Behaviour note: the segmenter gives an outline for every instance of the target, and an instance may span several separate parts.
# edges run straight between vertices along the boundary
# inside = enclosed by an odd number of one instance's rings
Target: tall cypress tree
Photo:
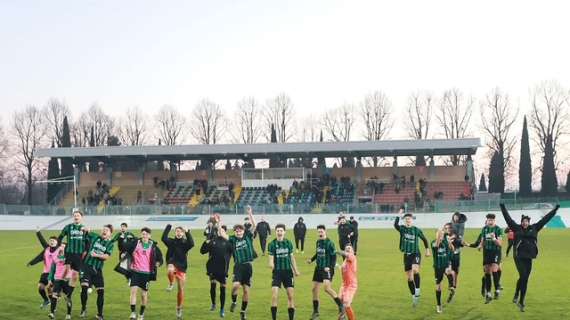
[[[320,168],[326,168],[326,163],[325,158],[321,157],[317,158],[317,167]],[[324,141],[323,137],[323,133],[321,129],[320,134],[320,140],[318,140],[322,143]]]
[[[62,133],[62,143],[61,148],[71,148],[70,130],[67,116],[63,118]],[[61,158],[61,176],[66,177],[73,176],[74,172],[73,167],[73,160],[69,158]]]
[[[523,124],[523,128],[521,140],[520,158],[519,171],[519,192],[521,196],[526,196],[532,194],[532,169],[530,152],[529,139],[526,116],[524,116]]]
[[[486,182],[485,180],[485,176],[482,172],[479,184],[479,186],[478,190],[482,192],[486,192],[487,190]]]
[[[56,179],[60,177],[60,171],[58,162],[58,158],[50,158],[48,165],[48,169],[47,176],[48,180]],[[57,194],[60,189],[61,185],[54,183],[47,183],[47,203],[49,204],[52,200]],[[53,148],[56,146],[52,140],[51,148]]]
[[[490,163],[488,178],[489,176],[489,182],[488,189],[489,193],[495,193],[500,192],[499,190],[497,178],[499,173],[497,169],[498,161],[498,152],[495,152],[492,157]]]
[[[554,161],[554,156],[553,141],[552,136],[548,136],[546,140],[544,157],[543,160],[543,169],[541,181],[541,191],[543,195],[551,196],[556,195],[557,191],[558,183],[557,185],[556,171]]]
[[[280,159],[280,157],[276,155],[272,155],[271,157],[270,155],[269,167],[272,168],[282,167]],[[271,130],[270,143],[277,143],[277,139],[276,132],[273,122],[271,125]]]

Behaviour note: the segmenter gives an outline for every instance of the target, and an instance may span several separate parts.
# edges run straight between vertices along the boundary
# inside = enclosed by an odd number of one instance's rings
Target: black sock
[[[313,311],[314,313],[318,313],[319,311],[319,301],[317,300],[313,300]]]
[[[485,292],[486,284],[485,276],[482,277],[481,292],[485,293],[483,292]]]
[[[453,276],[450,274],[447,275],[448,283],[448,284],[450,288],[454,287],[454,285]]]
[[[439,306],[441,306],[441,297],[442,293],[441,290],[436,290],[436,294],[437,304]]]
[[[498,276],[498,284],[500,288],[500,283],[502,274],[502,270],[500,268],[497,272]]]
[[[67,314],[70,315],[72,311],[72,303],[71,296],[67,296],[66,298]]]
[[[46,292],[45,288],[40,288],[39,287],[38,292],[42,298],[44,302],[47,301],[49,301],[49,299]]]
[[[277,318],[277,307],[275,306],[271,306],[271,310],[272,320],[276,320]]]
[[[214,305],[216,301],[216,282],[211,282],[210,289],[211,304]]]
[[[411,294],[414,295],[415,295],[415,288],[414,281],[412,281],[408,280],[408,286]]]
[[[338,307],[341,307],[342,305],[342,300],[341,302],[340,298],[336,297],[335,299],[334,297],[334,300]]]
[[[485,290],[487,293],[491,292],[491,282],[492,282],[491,278],[492,278],[491,274],[485,274]]]
[[[86,310],[86,308],[88,297],[88,287],[82,287],[81,294],[80,293],[81,301],[82,311]]]
[[[226,287],[224,286],[220,286],[220,308],[222,308],[223,309],[225,305],[226,293]]]
[[[414,273],[414,278],[415,288],[420,289],[420,275],[421,274],[417,273],[415,275]]]
[[[499,276],[498,272],[493,272],[492,274],[493,282],[495,290],[499,290],[500,289]]]
[[[146,306],[145,305],[141,305],[140,308],[140,315],[144,315],[145,310]]]
[[[135,312],[136,310],[136,304],[131,304],[130,306],[131,312]]]
[[[288,308],[288,310],[289,320],[294,320],[295,312],[295,308]]]
[[[51,298],[51,302],[50,309],[51,313],[55,313],[55,310],[57,306],[57,300],[58,302],[57,298],[52,296]]]
[[[242,301],[241,311],[244,312],[246,311],[248,305],[248,301]]]
[[[231,299],[232,297],[232,302],[235,303],[236,303],[237,299],[237,295],[232,294]]]
[[[97,290],[97,311],[99,316],[101,316],[103,315],[104,297],[104,289],[101,289]]]

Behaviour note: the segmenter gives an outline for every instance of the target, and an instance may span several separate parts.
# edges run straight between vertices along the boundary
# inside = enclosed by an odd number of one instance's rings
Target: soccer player
[[[299,276],[300,274],[298,270],[295,258],[293,254],[293,245],[290,240],[285,239],[286,228],[284,224],[277,224],[275,228],[276,239],[272,240],[269,245],[268,251],[269,257],[269,266],[272,271],[272,290],[271,313],[273,320],[277,319],[278,296],[279,290],[282,285],[286,290],[288,301],[288,312],[289,320],[293,320],[295,315],[294,294],[294,276]]]
[[[51,291],[52,287],[48,285],[48,278],[51,267],[54,262],[57,258],[59,254],[59,245],[57,239],[57,237],[53,236],[49,238],[49,241],[46,241],[38,228],[36,235],[43,249],[36,257],[27,264],[28,267],[32,266],[42,261],[44,265],[43,271],[38,282],[38,291],[43,301],[39,308],[43,309],[50,304],[49,296],[51,295]]]
[[[265,221],[263,217],[261,217],[260,221],[256,224],[254,236],[259,236],[259,240],[261,249],[262,251],[262,255],[265,256],[267,240],[268,236],[271,235],[271,228],[269,224]]]
[[[65,236],[66,240],[65,263],[67,270],[66,274],[71,275],[70,287],[75,287],[77,283],[81,269],[82,261],[85,251],[85,246],[89,230],[82,225],[83,213],[77,208],[73,208],[73,223],[66,225],[63,229],[58,237],[58,241],[60,244]]]
[[[299,253],[299,246],[301,249],[301,253],[304,254],[304,247],[305,239],[307,228],[302,217],[298,217],[298,221],[294,226],[294,236],[295,240],[296,252]]]
[[[444,275],[448,275],[452,272],[450,267],[451,265],[450,257],[453,250],[453,246],[449,243],[444,232],[441,230],[436,231],[436,239],[431,242],[431,248],[433,251],[433,263],[435,276],[436,286],[436,303],[437,301],[436,310],[437,313],[442,313],[442,305],[441,301],[442,289],[441,283],[443,279]]]
[[[513,253],[516,266],[519,273],[519,278],[517,282],[515,295],[513,300],[517,305],[522,313],[525,311],[525,299],[527,291],[528,281],[532,268],[532,260],[536,258],[538,254],[538,247],[537,242],[538,238],[538,234],[547,223],[555,216],[559,206],[558,205],[546,215],[541,220],[534,224],[530,224],[530,217],[522,215],[521,224],[517,224],[510,216],[504,204],[500,204],[501,210],[508,225],[513,231],[515,235],[514,253]]]
[[[220,317],[224,318],[225,314],[224,310],[226,297],[226,284],[228,275],[229,265],[232,253],[232,245],[227,239],[227,227],[223,225],[218,229],[217,227],[212,230],[211,235],[205,240],[200,249],[200,254],[210,254],[206,264],[207,274],[209,276],[210,284],[210,288],[211,306],[210,311],[216,311],[216,283],[220,283]]]
[[[331,286],[334,274],[334,270],[336,263],[336,250],[333,241],[327,238],[326,229],[325,225],[318,225],[317,227],[318,239],[316,243],[316,252],[312,258],[306,261],[310,264],[316,260],[316,264],[312,280],[313,284],[312,292],[313,298],[313,312],[311,318],[312,320],[319,319],[319,292],[321,287],[324,287],[325,292],[334,300],[338,307],[340,317],[345,314],[341,300]]]
[[[481,232],[480,237],[479,248],[483,250],[483,261],[485,277],[485,302],[486,304],[490,303],[493,299],[491,292],[491,278],[495,287],[494,299],[498,299],[500,295],[500,277],[498,273],[500,262],[501,264],[502,252],[501,253],[503,231],[500,227],[496,225],[495,214],[486,214],[486,223]]]
[[[65,264],[66,259],[65,256],[65,250],[66,244],[62,242],[59,247],[57,256],[51,265],[50,272],[48,276],[48,282],[50,286],[53,286],[50,309],[48,316],[51,319],[55,319],[55,314],[58,300],[62,293],[66,296],[67,313],[65,319],[67,320],[71,319],[72,305],[72,295],[74,288],[69,285],[69,279],[67,273],[67,268]]]
[[[461,239],[463,238],[456,233],[457,229],[453,228],[453,223],[446,223],[444,226],[444,230],[446,239],[449,243],[453,249],[450,255],[451,272],[447,273],[448,282],[450,291],[447,301],[447,304],[451,302],[456,292],[458,281],[458,277],[460,268],[461,254],[461,248],[471,245]]]
[[[120,232],[113,237],[113,241],[117,241],[118,245],[119,253],[119,264],[115,267],[114,271],[118,272],[125,276],[128,281],[130,272],[128,271],[130,260],[126,253],[125,246],[128,242],[133,241],[137,239],[135,235],[129,231],[128,232],[128,227],[127,223],[123,222],[120,226]]]
[[[408,285],[412,298],[413,307],[415,307],[419,301],[420,293],[420,271],[421,255],[419,247],[419,240],[421,239],[426,250],[425,257],[429,257],[431,254],[428,242],[421,229],[413,226],[413,217],[411,213],[407,213],[403,215],[405,225],[399,226],[399,217],[396,217],[394,224],[394,228],[400,233],[400,250],[403,254],[404,270],[408,281]],[[403,209],[400,209],[400,214],[403,213]]]
[[[243,288],[242,302],[240,314],[240,318],[243,320],[247,318],[246,314],[249,298],[251,284],[251,280],[253,273],[252,263],[255,258],[255,253],[253,247],[253,233],[250,231],[255,229],[255,220],[253,214],[252,209],[249,205],[247,208],[248,217],[247,221],[251,221],[251,227],[247,228],[239,224],[234,226],[234,235],[230,236],[228,239],[232,247],[234,261],[232,295],[232,303],[230,308],[230,312],[234,312],[237,304],[238,289]]]
[[[184,299],[184,291],[186,280],[186,272],[188,264],[187,257],[188,251],[194,247],[194,241],[189,230],[186,230],[180,226],[175,228],[175,238],[169,238],[168,235],[170,233],[172,226],[168,223],[162,235],[162,242],[167,246],[166,260],[168,271],[168,276],[169,284],[167,291],[172,291],[175,278],[177,282],[177,302],[176,311],[177,319],[182,319],[182,310]]]
[[[114,243],[112,237],[113,229],[112,225],[108,224],[103,227],[101,236],[92,232],[88,234],[89,249],[82,265],[82,269],[80,273],[80,281],[82,289],[81,294],[81,304],[82,306],[80,315],[81,319],[86,317],[86,309],[88,298],[88,291],[93,285],[97,292],[97,320],[103,320],[104,294],[104,287],[103,266],[105,261],[109,259],[113,251]]]
[[[130,309],[131,311],[130,320],[137,320],[136,308],[137,298],[137,294],[140,289],[141,292],[141,305],[138,320],[144,320],[144,314],[148,301],[148,293],[150,281],[155,281],[157,277],[157,268],[163,264],[163,258],[162,253],[155,241],[151,240],[151,230],[147,227],[143,227],[141,231],[139,239],[127,243],[125,249],[128,255],[132,257],[130,268],[131,273],[130,278]]]
[[[346,315],[349,320],[355,320],[356,318],[354,312],[352,308],[352,302],[357,290],[358,285],[357,282],[357,261],[355,253],[353,248],[351,244],[347,244],[344,251],[339,251],[336,253],[340,255],[345,259],[341,267],[342,273],[342,279],[343,281],[339,291],[339,297],[341,300],[345,309]]]

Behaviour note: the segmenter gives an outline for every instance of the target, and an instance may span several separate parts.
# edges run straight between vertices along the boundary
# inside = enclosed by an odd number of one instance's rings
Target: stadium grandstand
[[[228,213],[237,212],[250,204],[257,212],[272,213],[370,212],[385,213],[397,211],[402,205],[417,211],[433,211],[438,202],[471,201],[475,196],[473,165],[472,157],[480,146],[480,138],[450,140],[446,139],[340,142],[243,144],[156,146],[134,146],[38,149],[37,156],[44,158],[73,158],[75,170],[76,192],[70,183],[50,201],[56,209],[52,214],[62,214],[71,210],[75,201],[90,214],[205,214],[215,212]],[[450,156],[459,156],[463,158],[462,164],[457,166],[435,165]],[[177,170],[177,164],[188,160],[200,161],[196,170]],[[392,165],[372,167],[363,162],[371,157],[381,158]],[[253,168],[253,160],[269,160],[269,168]],[[327,158],[345,159],[340,166],[327,167]],[[405,167],[400,164],[416,158],[427,159]],[[226,163],[224,170],[211,165],[217,162]],[[245,164],[239,168],[237,159]]]

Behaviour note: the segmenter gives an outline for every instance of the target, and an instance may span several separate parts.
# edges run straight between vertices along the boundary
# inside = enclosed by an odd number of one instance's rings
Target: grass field
[[[431,258],[422,258],[422,295],[420,305],[416,310],[412,310],[410,297],[403,273],[402,257],[398,250],[398,233],[393,230],[362,230],[359,242],[359,290],[355,299],[354,306],[358,319],[570,319],[570,291],[569,264],[570,232],[565,230],[544,230],[540,236],[540,254],[533,267],[527,298],[527,311],[522,315],[511,301],[517,276],[512,258],[504,258],[502,283],[505,289],[502,298],[485,306],[479,292],[481,275],[481,253],[474,249],[464,249],[458,291],[454,303],[444,306],[444,314],[435,314],[434,277]],[[39,309],[40,300],[35,287],[42,269],[39,265],[27,268],[25,264],[41,250],[33,232],[0,232],[0,319],[20,320],[37,319],[47,319],[47,311]],[[199,254],[199,249],[202,239],[200,232],[193,232],[197,245],[191,252],[185,303],[185,319],[219,319],[217,313],[209,312],[209,283],[205,274],[206,257]],[[112,271],[117,259],[116,254],[105,268],[106,292],[105,319],[129,319],[129,293],[124,278]],[[266,257],[260,257],[254,264],[254,282],[248,312],[249,319],[270,319],[270,274]],[[296,280],[297,319],[309,319],[312,308],[310,288],[313,266],[303,262],[314,253],[315,231],[309,231],[308,244],[304,255],[297,255],[302,275]],[[164,291],[167,284],[165,268],[161,268],[158,281],[151,284],[149,306],[146,313],[146,319],[175,319],[175,308],[176,294]],[[336,319],[336,309],[332,300],[323,294],[321,300],[321,320]],[[287,319],[285,293],[281,292],[278,319]],[[88,308],[88,319],[94,319],[96,294],[90,297]],[[73,319],[79,319],[79,294],[77,290],[74,294],[74,304]],[[468,230],[466,234],[467,241],[476,239],[476,230]],[[57,319],[64,319],[64,304],[58,310]],[[239,314],[226,313],[226,319],[239,319]],[[340,278],[335,275],[334,284],[335,290],[339,288]],[[428,238],[433,238],[434,230],[424,230]],[[336,231],[330,233],[336,244]],[[158,238],[161,231],[155,230],[154,237]],[[443,300],[448,296],[446,291]]]

